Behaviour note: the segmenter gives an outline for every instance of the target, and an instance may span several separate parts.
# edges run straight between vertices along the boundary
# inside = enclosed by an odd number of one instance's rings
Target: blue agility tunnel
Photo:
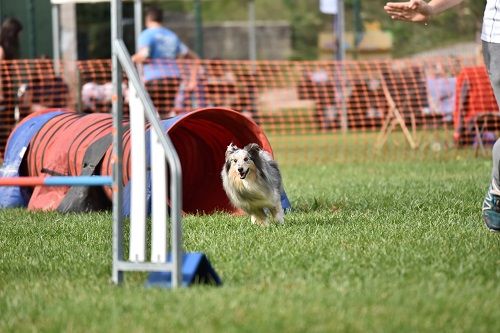
[[[3,164],[0,170],[0,177],[20,177],[20,168],[31,140],[36,133],[52,118],[63,113],[63,111],[57,110],[48,110],[43,113],[27,117],[18,125],[10,135],[5,151]],[[6,186],[0,188],[0,208],[5,208],[24,207],[28,204],[29,194],[24,191],[18,186]]]

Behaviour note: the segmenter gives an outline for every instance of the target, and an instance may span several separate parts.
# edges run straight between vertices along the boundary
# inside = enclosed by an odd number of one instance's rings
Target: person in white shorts
[[[500,111],[500,0],[487,0],[484,14],[481,38],[483,43],[483,55],[485,63],[494,92]],[[385,12],[390,15],[393,20],[424,23],[427,24],[432,17],[462,2],[464,0],[433,0],[429,2],[421,0],[412,0],[404,2],[389,2],[384,7]],[[490,230],[496,232],[500,232],[500,172],[500,138],[494,143],[492,157],[493,157],[492,180],[489,188],[483,203],[482,214],[486,227]]]

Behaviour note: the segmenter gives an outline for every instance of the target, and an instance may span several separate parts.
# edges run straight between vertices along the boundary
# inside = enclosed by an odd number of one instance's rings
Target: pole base
[[[182,272],[182,286],[187,287],[193,284],[203,284],[219,286],[222,285],[222,281],[212,266],[205,254],[200,252],[196,252],[192,253],[185,253],[183,257]],[[151,287],[172,288],[172,277],[170,272],[154,272],[149,274],[148,278],[146,282],[146,287]]]

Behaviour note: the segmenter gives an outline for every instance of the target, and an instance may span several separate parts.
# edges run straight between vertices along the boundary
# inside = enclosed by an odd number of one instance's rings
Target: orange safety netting
[[[139,69],[152,100],[162,119],[208,106],[228,107],[243,113],[262,127],[269,138],[279,158],[291,157],[293,161],[307,160],[318,161],[327,160],[326,155],[347,158],[358,156],[367,159],[374,154],[395,152],[395,156],[428,148],[436,152],[457,147],[482,147],[494,141],[500,128],[498,108],[484,67],[467,58],[450,57],[375,61],[237,61],[215,60],[183,61],[146,64]],[[42,107],[68,107],[81,112],[111,112],[111,60],[92,60],[61,64],[55,70],[52,60],[30,60],[7,61],[1,62],[0,128],[0,145],[3,149],[9,132],[17,121],[32,110]],[[124,76],[124,113],[128,115],[128,81]],[[73,78],[67,79],[68,68],[72,70]]]

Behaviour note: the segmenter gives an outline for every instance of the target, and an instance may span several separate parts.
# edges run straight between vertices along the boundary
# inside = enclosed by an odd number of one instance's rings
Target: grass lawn
[[[449,129],[429,130],[420,129],[416,132],[414,140],[418,142],[418,148],[414,150],[410,149],[407,139],[400,130],[395,130],[389,135],[386,143],[378,148],[379,131],[351,131],[344,133],[339,131],[322,133],[285,135],[273,134],[267,136],[273,148],[275,156],[280,163],[295,165],[309,164],[352,163],[372,161],[382,162],[395,160],[416,161],[436,160],[465,159],[473,158],[477,155],[486,155],[491,152],[491,147],[485,147],[485,151],[472,149],[458,149],[454,147],[453,134]]]
[[[251,225],[248,217],[235,217],[222,214],[209,216],[187,216],[184,220],[184,245],[187,251],[205,251],[225,284],[219,288],[198,286],[174,291],[143,288],[144,274],[127,273],[125,285],[118,287],[111,284],[111,215],[107,213],[64,215],[53,213],[33,213],[22,210],[0,210],[0,332],[66,331],[77,332],[431,332],[500,332],[500,235],[488,232],[482,223],[480,214],[481,204],[489,181],[490,161],[486,159],[451,159],[438,160],[310,165],[282,165],[286,189],[296,211],[286,216],[286,225],[263,228]]]

